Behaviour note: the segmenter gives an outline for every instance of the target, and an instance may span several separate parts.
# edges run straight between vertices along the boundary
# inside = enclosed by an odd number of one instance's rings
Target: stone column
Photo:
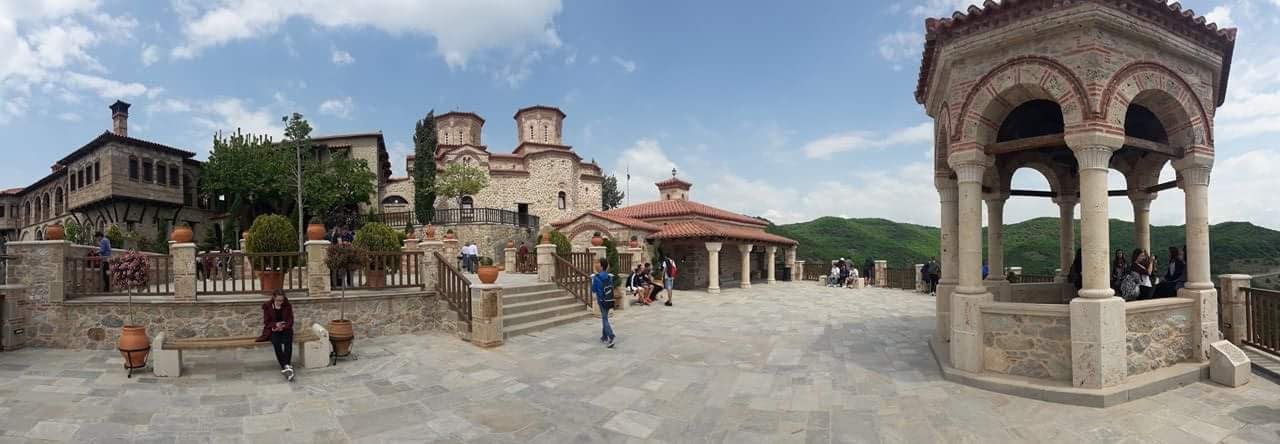
[[[1127,376],[1126,335],[1126,317],[1124,300],[1115,296],[1110,286],[1109,259],[1109,223],[1107,179],[1111,154],[1123,144],[1123,136],[1094,132],[1067,135],[1066,142],[1078,161],[1081,211],[1081,269],[1083,284],[1076,297],[1070,301],[1070,314],[1072,346],[1072,382],[1074,387],[1093,388],[1110,387],[1123,382]],[[1070,262],[1064,262],[1064,270],[1070,270]]]
[[[802,260],[797,260],[793,262],[792,275],[792,281],[803,281],[803,271],[806,261]]]
[[[766,259],[767,265],[766,280],[767,284],[771,285],[776,283],[775,276],[775,260],[777,248],[776,246],[766,246]]]
[[[925,290],[924,285],[923,278],[922,274],[923,264],[914,264],[914,275],[915,291],[921,291]]]
[[[507,273],[515,273],[516,271],[517,249],[513,247],[508,247],[504,249],[504,271]]]
[[[1194,311],[1199,334],[1192,334],[1194,359],[1201,362],[1207,361],[1212,343],[1217,341],[1220,334],[1217,324],[1217,292],[1214,288],[1210,276],[1210,247],[1208,213],[1208,192],[1213,156],[1192,151],[1173,163],[1180,179],[1179,183],[1185,194],[1185,226],[1186,250],[1184,254],[1187,265],[1187,281],[1185,287],[1178,292],[1178,296],[1195,300],[1199,308]]]
[[[472,284],[471,289],[471,306],[472,316],[470,342],[474,345],[486,348],[499,346],[503,344],[504,338],[502,285],[496,284]]]
[[[754,246],[750,244],[739,244],[738,248],[740,252],[741,268],[741,273],[740,288],[751,288],[750,275],[750,254]]]
[[[888,287],[887,268],[887,260],[873,260],[874,268],[874,273],[875,281],[873,285],[880,287]]]
[[[705,246],[708,252],[708,263],[709,267],[708,282],[707,292],[713,294],[717,294],[721,292],[719,284],[719,253],[722,247],[722,242],[706,242]]]
[[[306,255],[306,273],[308,296],[315,297],[328,297],[331,293],[331,275],[329,267],[325,262],[326,252],[330,245],[330,241],[322,240],[305,241],[304,248]]]
[[[607,259],[607,247],[601,246],[589,246],[588,251],[593,255],[593,268],[590,270],[584,270],[590,273],[595,272],[594,266],[602,259]],[[618,270],[609,270],[609,272],[614,274],[618,273]]]
[[[1065,282],[1074,259],[1074,217],[1075,206],[1079,200],[1076,196],[1061,195],[1052,199],[1060,208],[1059,231],[1059,255],[1060,265],[1057,270],[1057,281]]]
[[[796,272],[797,266],[796,255],[797,251],[796,247],[792,246],[785,249],[784,256],[784,263],[791,271],[791,275],[789,278],[793,281],[798,281]]]
[[[443,241],[443,250],[442,255],[454,265],[460,268],[460,265],[457,258],[460,252],[460,246],[457,238],[445,238]]]
[[[174,285],[174,299],[178,301],[194,301],[196,297],[196,279],[197,275],[196,268],[196,254],[197,246],[193,243],[171,243],[170,248],[170,255],[172,260]]]
[[[991,302],[992,296],[983,285],[981,276],[982,244],[981,240],[982,220],[981,206],[982,184],[985,169],[991,166],[991,158],[978,150],[971,150],[951,154],[948,160],[950,165],[957,175],[958,197],[957,201],[958,225],[958,284],[951,297],[951,330],[950,355],[953,367],[960,370],[977,373],[982,371],[982,354],[983,350],[980,309],[981,305]]]
[[[433,239],[428,239],[420,242],[418,247],[423,253],[423,260],[421,261],[420,276],[425,288],[429,290],[434,290],[439,280],[438,270],[438,261],[435,254],[442,252],[444,248],[443,242]]]
[[[645,262],[644,253],[644,249],[641,247],[636,247],[632,248],[627,248],[626,252],[632,256],[632,266],[641,264]],[[626,271],[630,274],[630,269]]]
[[[538,281],[543,283],[552,282],[554,277],[555,263],[554,255],[556,251],[556,245],[548,243],[546,244],[540,244],[535,247],[537,256],[536,260],[538,273]]]
[[[1151,193],[1139,192],[1130,192],[1129,197],[1133,207],[1134,217],[1135,243],[1137,247],[1149,252],[1151,251],[1150,238],[1150,205],[1156,195]]]
[[[958,215],[958,186],[954,179],[935,177],[935,186],[939,194],[941,210],[940,231],[940,252],[939,256],[941,272],[936,290],[935,309],[936,315],[935,337],[942,342],[951,342],[951,296],[958,281],[958,247],[957,243]]]
[[[1245,304],[1246,300],[1244,288],[1249,287],[1252,278],[1248,275],[1231,274],[1219,276],[1220,286],[1222,290],[1221,306],[1218,308],[1221,310],[1224,324],[1221,329],[1226,335],[1225,339],[1238,346],[1242,346],[1242,341],[1246,339],[1247,329],[1246,308]]]
[[[993,295],[993,299],[997,301],[1006,301],[1010,299],[1011,288],[1004,271],[1003,224],[1003,208],[1007,200],[1008,195],[990,195],[984,197],[987,211],[988,229],[987,242],[988,258],[987,263],[989,271],[984,284]]]

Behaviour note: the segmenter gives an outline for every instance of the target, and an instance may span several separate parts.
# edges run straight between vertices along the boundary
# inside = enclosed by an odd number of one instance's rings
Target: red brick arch
[[[1054,101],[1062,107],[1065,128],[1069,129],[1083,124],[1090,119],[1088,96],[1083,84],[1070,69],[1054,60],[1038,56],[1023,56],[1011,59],[989,71],[970,88],[959,113],[950,127],[951,151],[974,149],[994,141],[1001,122],[1009,112],[1026,100],[1041,99]]]
[[[1154,113],[1165,127],[1171,147],[1188,149],[1199,147],[1212,153],[1213,137],[1210,118],[1197,94],[1183,78],[1171,69],[1157,63],[1147,62],[1135,62],[1116,72],[1108,83],[1103,93],[1100,111],[1107,124],[1124,129],[1126,113],[1130,104],[1140,104]]]
[[[566,237],[572,242],[573,239],[584,232],[593,231],[597,231],[607,236],[609,235],[610,229],[604,225],[594,222],[586,222],[574,228]]]

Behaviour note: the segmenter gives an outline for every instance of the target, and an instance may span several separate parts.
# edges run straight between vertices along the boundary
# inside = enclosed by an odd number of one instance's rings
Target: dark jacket
[[[1169,262],[1167,271],[1164,277],[1164,281],[1176,284],[1185,284],[1187,278],[1186,274],[1187,270],[1187,264],[1181,259],[1174,259]]]
[[[276,321],[274,318],[274,309],[272,301],[268,301],[262,305],[263,315],[263,328],[262,333],[257,339],[258,342],[264,342],[269,340],[274,325]],[[283,321],[285,322],[284,331],[293,331],[294,318],[291,304],[286,300],[282,306]]]

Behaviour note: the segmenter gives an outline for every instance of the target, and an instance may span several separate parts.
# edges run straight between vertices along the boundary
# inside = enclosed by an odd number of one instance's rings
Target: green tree
[[[488,185],[488,177],[486,173],[477,167],[460,163],[455,163],[447,166],[443,172],[437,177],[433,188],[436,194],[447,199],[456,199],[468,195],[476,194]]]
[[[435,158],[437,147],[437,135],[434,122],[434,111],[432,110],[421,120],[416,123],[414,135],[414,147],[415,157],[413,166],[415,216],[419,223],[424,225],[430,223],[434,217],[434,205],[436,197],[436,167]]]
[[[203,191],[212,196],[221,196],[227,203],[229,212],[234,215],[240,226],[249,226],[254,214],[287,212],[286,206],[294,201],[290,196],[294,188],[287,183],[291,175],[287,170],[294,163],[292,153],[288,156],[274,144],[269,136],[245,134],[238,130],[229,136],[215,135],[212,149],[202,171]]]
[[[339,157],[325,160],[313,160],[304,162],[303,191],[303,203],[310,215],[327,217],[340,210],[357,206],[362,203],[369,203],[369,197],[375,193],[377,177],[371,170],[365,160]]]
[[[284,143],[282,147],[289,153],[293,155],[289,170],[292,179],[290,183],[294,192],[294,210],[299,239],[299,249],[303,242],[303,219],[305,215],[304,205],[306,198],[301,196],[305,190],[304,179],[307,175],[303,163],[303,152],[310,154],[312,147],[310,135],[312,128],[300,113],[295,112],[281,119],[286,123]]]
[[[605,178],[601,189],[602,205],[602,210],[608,210],[619,207],[623,201],[625,194],[618,187],[617,178],[612,175]]]

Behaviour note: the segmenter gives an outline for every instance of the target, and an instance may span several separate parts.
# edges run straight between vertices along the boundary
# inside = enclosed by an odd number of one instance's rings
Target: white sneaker
[[[283,370],[285,376],[288,381],[292,381],[294,379],[295,373],[291,366],[286,366],[285,370]]]

